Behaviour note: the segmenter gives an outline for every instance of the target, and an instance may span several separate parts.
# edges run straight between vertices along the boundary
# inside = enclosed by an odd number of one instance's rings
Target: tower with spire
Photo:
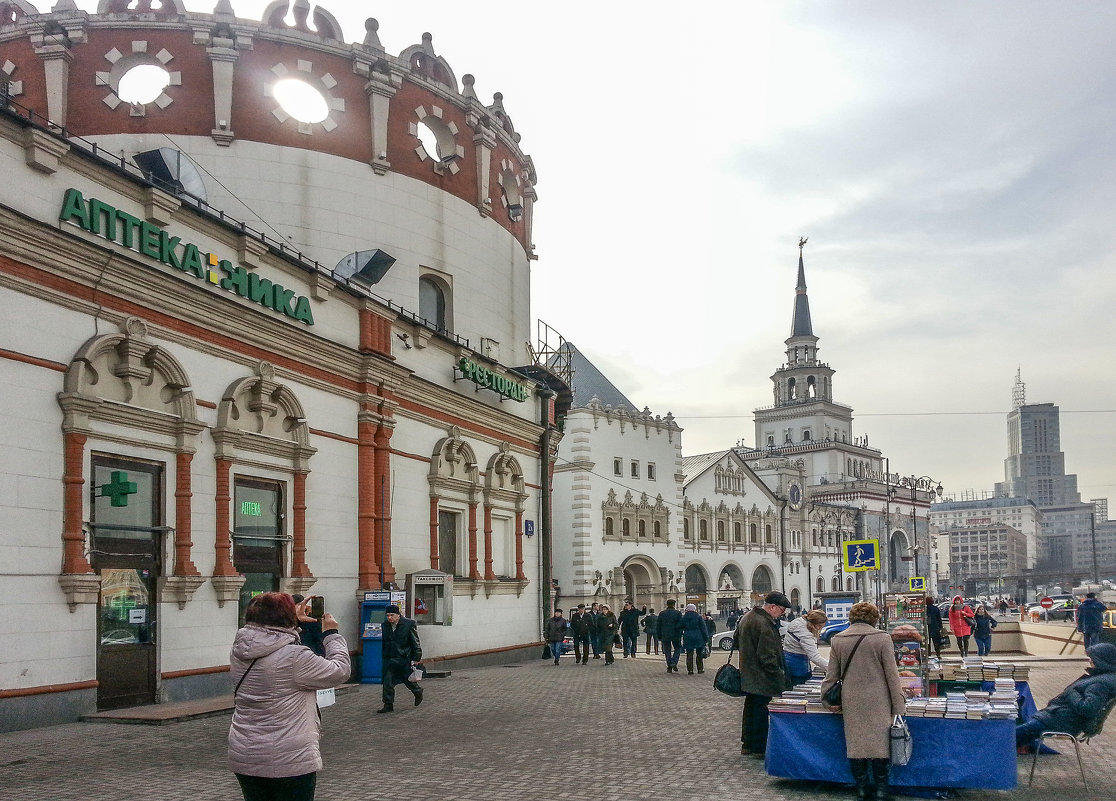
[[[859,445],[867,443],[855,441],[852,431],[853,409],[833,400],[833,368],[818,359],[819,339],[813,331],[805,273],[803,251],[807,240],[803,237],[799,243],[800,250],[790,335],[786,340],[785,361],[770,378],[773,384],[774,405],[755,410],[755,441],[757,450],[785,449],[789,446],[806,446],[813,449],[836,443]],[[816,478],[827,477],[831,480],[849,473],[849,464],[817,465],[824,472]]]

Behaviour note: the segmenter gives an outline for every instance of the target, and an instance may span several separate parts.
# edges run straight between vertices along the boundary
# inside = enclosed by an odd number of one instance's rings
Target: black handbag
[[[731,662],[731,657],[736,645],[734,637],[733,645],[729,653],[727,662],[719,668],[715,675],[713,683],[714,689],[729,696],[739,697],[744,695],[741,686],[741,675],[739,671]]]
[[[866,635],[861,635],[842,668],[841,675],[835,683],[828,688],[822,696],[822,700],[825,705],[831,707],[838,707],[842,706],[842,696],[843,678],[851,661],[854,656],[857,649]]]

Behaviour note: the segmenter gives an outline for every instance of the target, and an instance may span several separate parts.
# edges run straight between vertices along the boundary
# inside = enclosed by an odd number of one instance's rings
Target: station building
[[[0,290],[0,378],[3,382],[0,547],[8,602],[0,667],[0,729],[73,721],[88,711],[228,694],[228,651],[250,596],[268,589],[322,595],[359,658],[358,601],[369,591],[404,587],[420,572],[440,588],[421,605],[409,598],[428,660],[456,664],[512,660],[535,649],[549,600],[549,464],[568,387],[531,346],[530,279],[535,169],[498,94],[482,103],[471,75],[458,77],[427,34],[397,55],[386,52],[370,19],[362,42],[347,43],[333,15],[304,1],[272,3],[260,21],[242,19],[222,0],[212,14],[187,13],[180,2],[103,1],[92,15],[63,0],[43,14],[25,0],[0,1]],[[144,69],[162,79],[150,100],[129,96],[128,81]],[[321,114],[295,112],[281,99],[292,86],[320,102]]]

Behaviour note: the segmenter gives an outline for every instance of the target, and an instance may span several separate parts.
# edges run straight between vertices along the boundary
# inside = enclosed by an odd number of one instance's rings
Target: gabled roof
[[[637,412],[639,408],[632,402],[582,353],[571,343],[567,341],[562,344],[563,353],[553,358],[566,358],[573,367],[573,408],[586,407],[595,396],[603,405],[615,408],[623,406]]]
[[[729,449],[715,452],[685,457],[682,460],[682,471],[685,476],[684,485],[688,484],[718,462],[729,452]]]

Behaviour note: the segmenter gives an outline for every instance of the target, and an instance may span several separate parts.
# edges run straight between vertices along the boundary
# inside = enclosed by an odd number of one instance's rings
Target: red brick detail
[[[492,506],[485,503],[483,520],[484,526],[484,547],[485,551],[484,566],[484,578],[487,580],[494,580],[496,576],[493,569],[493,551]]]
[[[216,562],[213,576],[234,576],[238,574],[234,567],[231,557],[231,517],[230,513],[231,493],[231,460],[217,457],[216,463],[215,512],[215,546]]]
[[[429,530],[430,546],[430,569],[437,570],[439,563],[439,503],[437,497],[430,497],[430,504]]]
[[[191,471],[192,453],[176,453],[175,508],[175,532],[174,543],[175,557],[174,576],[200,576],[198,569],[191,560],[192,538],[192,476]]]
[[[359,312],[360,335],[359,348],[362,353],[374,353],[390,357],[392,353],[391,339],[392,327],[392,321],[378,314],[367,308],[362,308]]]
[[[523,581],[526,577],[523,571],[523,515],[522,511],[517,511],[515,521],[515,554],[516,574],[515,578]]]
[[[380,567],[384,581],[395,582],[396,572],[392,564],[391,533],[391,507],[388,490],[390,478],[390,440],[394,429],[388,425],[380,424],[375,435],[375,462],[376,488],[378,493],[377,502],[378,540],[377,544],[381,562]]]
[[[477,504],[472,502],[469,506],[468,533],[469,579],[481,579],[478,567],[477,513]]]
[[[376,516],[375,448],[374,443],[375,425],[372,421],[360,420],[357,426],[358,432],[357,473],[358,485],[358,587],[380,587],[380,571],[377,559],[375,530]]]
[[[86,436],[68,431],[64,436],[64,468],[63,483],[64,487],[63,508],[63,557],[62,574],[86,574],[94,572],[85,555],[85,541],[82,522],[85,478],[83,472]]]
[[[306,540],[306,472],[296,472],[293,478],[293,493],[292,570],[293,577],[309,577],[313,576],[306,562],[307,545]]]

